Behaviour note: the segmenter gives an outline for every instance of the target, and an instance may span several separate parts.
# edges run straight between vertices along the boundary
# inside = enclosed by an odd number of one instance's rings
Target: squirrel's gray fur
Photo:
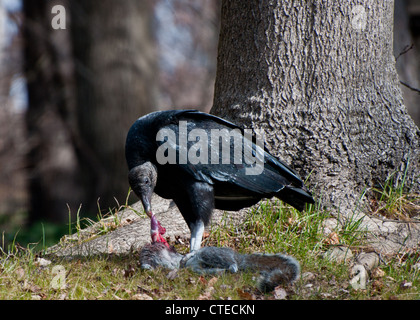
[[[252,271],[259,272],[261,276],[258,282],[258,288],[264,292],[272,291],[277,285],[291,283],[298,278],[300,270],[300,265],[293,257],[281,254],[240,254],[229,248],[219,247],[203,247],[184,256],[176,251],[173,247],[167,248],[163,243],[153,243],[145,246],[140,253],[140,258],[141,268],[146,269],[152,269],[160,266],[171,269],[188,268],[197,273],[202,274],[213,274],[228,271],[234,273],[241,271]]]

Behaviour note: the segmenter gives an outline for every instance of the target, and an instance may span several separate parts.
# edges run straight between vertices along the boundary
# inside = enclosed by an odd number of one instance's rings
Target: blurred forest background
[[[100,208],[103,214],[125,202],[128,194],[127,170],[124,155],[125,136],[130,126],[139,116],[156,110],[192,108],[208,112],[212,106],[217,54],[221,0],[66,0],[0,0],[0,223],[1,247],[16,237],[22,243],[39,241],[42,234],[51,242],[68,231],[69,218],[74,222],[80,206],[80,217],[96,217]],[[394,52],[406,106],[416,123],[420,125],[420,9],[418,0],[395,0]],[[64,6],[66,29],[54,29],[51,24],[55,16],[50,10],[57,5]]]

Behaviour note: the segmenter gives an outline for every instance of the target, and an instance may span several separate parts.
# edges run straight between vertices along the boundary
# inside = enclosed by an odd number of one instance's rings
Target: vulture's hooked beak
[[[151,207],[151,194],[150,196],[148,192],[147,194],[142,194],[141,199],[144,209],[149,218],[151,218],[153,215]]]

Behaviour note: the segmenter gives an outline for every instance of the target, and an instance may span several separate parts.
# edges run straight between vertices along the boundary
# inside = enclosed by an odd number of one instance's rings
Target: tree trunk
[[[72,215],[76,214],[78,207],[82,202],[84,212],[96,213],[96,202],[99,197],[103,208],[116,207],[114,197],[123,203],[128,193],[127,171],[124,153],[125,137],[134,119],[154,109],[154,99],[156,58],[152,33],[152,6],[150,1],[127,0],[120,2],[109,0],[99,2],[91,0],[70,1],[58,0],[25,0],[23,4],[25,20],[25,74],[27,78],[29,106],[26,116],[29,150],[27,159],[29,176],[30,220],[68,221],[68,211],[66,204],[70,205]],[[57,4],[65,6],[67,18],[66,30],[55,30],[52,25],[53,18],[52,7]]]
[[[410,16],[408,12],[409,6],[409,1],[404,0],[395,1],[394,20],[394,55],[397,59],[396,66],[399,77],[401,82],[400,86],[404,99],[404,103],[406,106],[409,113],[415,122],[417,126],[420,126],[420,93],[414,90],[420,88],[420,42],[417,34],[420,30],[420,27],[417,31],[413,22],[417,18],[413,17],[410,23]],[[420,11],[420,5],[418,10]]]
[[[407,166],[406,185],[419,187],[420,131],[407,113],[402,97],[393,54],[393,1],[335,1],[331,0],[313,1],[224,1],[222,7],[222,18],[214,102],[212,113],[247,127],[264,129],[266,145],[276,155],[288,163],[304,177],[309,175],[308,184],[322,205],[336,213],[351,215],[359,204],[359,199],[365,189],[383,183],[389,175],[395,172],[400,181]]]
[[[27,0],[23,2],[24,22],[24,68],[27,84],[29,104],[26,116],[26,122],[29,148],[27,157],[29,194],[29,221],[33,222],[42,219],[52,221],[68,221],[68,212],[66,203],[76,207],[82,196],[82,190],[78,183],[78,166],[75,151],[71,142],[70,115],[74,108],[74,99],[71,48],[69,44],[69,33],[65,30],[55,31],[51,26],[51,9],[53,5],[67,3],[62,1]]]
[[[106,0],[99,2],[95,0],[74,0],[72,4],[72,35],[76,60],[77,96],[78,107],[77,114],[79,133],[77,140],[78,155],[83,167],[84,184],[89,186],[90,193],[87,198],[91,201],[83,205],[89,210],[95,210],[98,197],[103,208],[116,207],[114,196],[121,204],[125,199],[129,189],[124,151],[126,135],[135,118],[154,110],[156,62],[152,32],[152,5],[150,1],[126,0],[122,1]]]

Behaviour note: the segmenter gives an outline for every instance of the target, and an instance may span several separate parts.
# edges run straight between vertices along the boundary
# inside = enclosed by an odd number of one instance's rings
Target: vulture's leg
[[[194,223],[192,223],[190,228],[191,230],[190,250],[192,252],[200,249],[201,248],[201,244],[204,231],[204,224],[202,220],[199,220]]]
[[[188,225],[191,232],[190,251],[195,251],[200,249],[205,226],[209,223],[214,206],[214,194],[212,185],[202,182],[194,182],[188,187],[187,194],[173,199],[183,216]]]

